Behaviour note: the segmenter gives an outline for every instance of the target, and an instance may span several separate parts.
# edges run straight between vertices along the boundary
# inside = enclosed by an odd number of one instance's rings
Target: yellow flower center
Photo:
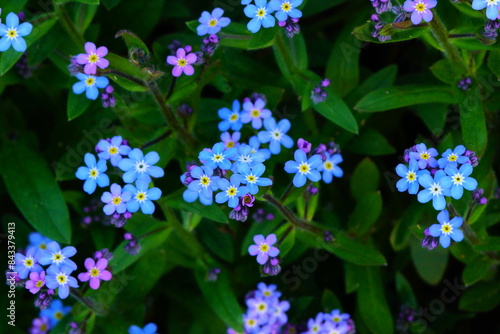
[[[146,194],[144,192],[140,192],[136,195],[136,199],[140,201],[142,201],[146,198]]]
[[[230,187],[227,191],[227,195],[231,197],[235,196],[237,192],[237,189],[234,187]]]
[[[90,77],[85,80],[87,86],[93,86],[95,82],[95,79],[92,77]]]
[[[223,160],[223,156],[220,154],[216,154],[215,156],[214,154],[213,160],[216,162],[221,162]]]
[[[334,317],[333,320],[335,322],[340,322],[341,319],[338,317]]]
[[[31,259],[27,259],[25,262],[25,266],[27,267],[31,267],[33,264],[33,260]]]
[[[418,12],[422,12],[426,10],[426,5],[423,3],[418,3],[415,8],[417,11]]]
[[[256,109],[255,109],[251,111],[251,116],[255,118],[260,116],[260,110]]]
[[[412,182],[416,180],[416,174],[413,172],[408,172],[406,177],[408,182]]]
[[[291,4],[288,2],[286,2],[282,4],[281,9],[285,12],[287,12],[291,10],[292,8]]]
[[[61,319],[62,319],[64,315],[63,314],[62,312],[56,312],[54,315],[55,318],[60,320]]]
[[[117,196],[113,198],[112,203],[115,205],[119,205],[122,201],[120,196]]]
[[[113,146],[114,147],[110,147],[108,151],[110,154],[114,155],[118,153],[118,148]]]
[[[422,158],[420,159],[427,160],[431,157],[430,156],[427,152],[422,152],[424,153],[421,153],[420,157]]]
[[[212,18],[208,23],[209,26],[211,27],[215,27],[217,24],[217,20]]]
[[[262,303],[261,302],[258,306],[258,310],[261,311],[267,310],[266,309],[266,304]]]
[[[254,326],[255,324],[255,320],[253,319],[249,319],[248,318],[247,323],[249,326]]]
[[[177,61],[177,65],[181,67],[183,67],[187,65],[187,61],[183,58],[179,58]]]
[[[265,290],[264,295],[268,297],[271,296],[271,292],[270,291],[266,291]]]
[[[442,233],[447,234],[451,233],[453,229],[453,227],[448,223],[446,223],[442,225],[441,229]]]
[[[98,61],[99,59],[99,57],[95,54],[91,54],[93,55],[90,55],[88,59],[90,63],[94,63]]]
[[[203,176],[201,179],[201,184],[205,186],[209,185],[210,181],[209,177]]]
[[[231,148],[235,146],[235,145],[234,141],[229,141],[226,143],[226,147],[229,148]]]
[[[54,260],[59,261],[62,259],[62,255],[60,254],[55,254],[54,256]]]
[[[40,245],[39,248],[44,249],[46,249],[46,244],[44,243]]]
[[[39,327],[41,332],[43,332],[47,331],[47,325],[45,324],[43,324]]]
[[[254,183],[256,181],[256,177],[254,175],[250,175],[246,177],[247,181],[251,183]]]
[[[301,173],[305,173],[309,172],[310,168],[308,164],[307,163],[303,163],[299,166],[299,170]]]
[[[238,119],[238,114],[234,113],[229,117],[229,120],[234,122],[235,121]]]
[[[37,288],[39,288],[43,286],[43,284],[44,284],[42,280],[38,280],[35,285],[36,285]]]
[[[95,268],[93,268],[92,270],[91,268],[90,275],[92,277],[99,277],[100,272],[99,269]]]
[[[458,157],[456,154],[451,154],[450,156],[449,154],[448,160],[451,162],[457,161]]]
[[[260,247],[259,246],[261,252],[267,252],[269,250],[269,246],[266,244],[261,244]]]
[[[61,284],[65,284],[67,280],[67,277],[65,275],[61,274],[57,276],[57,281]]]
[[[259,10],[258,8],[257,14],[256,14],[259,19],[262,19],[265,15],[266,17],[266,9],[264,8],[260,8]]]
[[[7,36],[12,39],[17,37],[18,35],[17,30],[13,29],[9,30],[8,29]]]
[[[333,164],[330,162],[328,161],[324,163],[324,168],[328,170],[331,170],[333,168]]]
[[[92,178],[96,178],[99,174],[99,173],[96,168],[94,168],[89,171],[89,176]]]

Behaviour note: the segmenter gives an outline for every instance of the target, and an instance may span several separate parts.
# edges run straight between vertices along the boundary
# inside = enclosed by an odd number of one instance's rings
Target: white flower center
[[[259,177],[252,174],[250,174],[246,176],[246,178],[247,182],[253,184],[257,182],[255,181],[257,181]]]
[[[237,188],[233,186],[230,186],[226,191],[227,196],[232,198],[232,197],[236,196],[237,192]]]
[[[112,155],[116,155],[117,154],[119,150],[118,151],[118,147],[114,146],[110,146],[108,149],[108,153]]]
[[[143,160],[139,161],[137,161],[135,165],[135,169],[138,173],[142,173],[146,172],[149,167],[149,165]]]
[[[94,168],[90,169],[89,172],[89,177],[93,179],[96,179],[98,177],[99,173],[99,172],[95,166]]]
[[[208,175],[203,175],[200,179],[201,185],[206,188],[210,185],[211,181],[210,177],[206,176]]]
[[[16,28],[12,28],[8,30],[7,31],[7,32],[5,36],[9,39],[12,40],[12,39],[16,39],[18,37],[18,33]]]
[[[33,259],[33,257],[29,256],[31,257],[26,257],[23,262],[23,265],[27,268],[32,268],[34,266],[35,262]]]
[[[430,154],[426,151],[420,153],[420,158],[424,160],[426,160],[430,159],[431,155],[430,157]]]
[[[426,9],[426,4],[422,2],[418,2],[415,6],[415,10],[420,13],[425,12],[427,8]]]
[[[453,154],[450,154],[447,158],[448,161],[453,162],[457,161],[458,157],[455,153],[451,153]]]
[[[431,192],[433,196],[438,196],[442,194],[442,189],[441,185],[435,182],[430,186],[432,187],[428,188]]]
[[[325,170],[332,170],[334,166],[334,164],[333,163],[329,161],[325,161],[324,165],[323,165]]]
[[[91,277],[99,277],[100,274],[100,270],[96,267],[95,267],[90,270],[89,271]]]
[[[253,161],[253,160],[250,155],[240,155],[239,160],[239,162],[244,163],[252,163]]]
[[[499,1],[500,0],[487,0],[486,3],[487,1],[487,6],[497,6],[497,5]]]
[[[234,122],[238,120],[239,118],[239,114],[235,112],[233,113],[229,116],[229,120],[230,122]]]
[[[271,132],[271,136],[273,140],[277,140],[277,141],[281,140],[283,134],[282,134],[280,130],[276,129],[272,131]]]
[[[447,223],[442,224],[441,229],[442,233],[447,235],[451,233],[453,230],[453,228],[449,222],[445,222]]]
[[[182,67],[186,67],[184,66],[188,65],[187,60],[184,58],[178,58],[177,61],[177,66]]]
[[[52,254],[52,262],[56,264],[59,264],[63,262],[65,258],[64,254],[63,256],[60,250],[59,252],[55,253]]]
[[[90,87],[94,86],[96,80],[95,77],[91,76],[88,76],[85,80],[85,82],[86,86]]]
[[[138,202],[142,203],[147,200],[147,193],[144,191],[139,191],[137,192],[135,197]]]
[[[213,27],[215,27],[216,26],[218,22],[217,19],[213,18],[208,22],[208,26]]]
[[[88,61],[91,63],[95,63],[100,59],[98,55],[97,57],[97,54],[93,53],[95,54],[90,54],[88,58]]]
[[[220,153],[218,154],[214,154],[211,159],[212,159],[213,162],[218,163],[223,161],[224,159],[224,155]]]

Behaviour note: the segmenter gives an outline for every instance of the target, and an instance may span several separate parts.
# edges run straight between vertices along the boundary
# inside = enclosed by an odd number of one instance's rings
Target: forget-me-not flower
[[[95,190],[97,184],[100,187],[105,187],[109,185],[109,177],[104,173],[107,169],[106,161],[104,159],[100,159],[97,163],[94,155],[89,153],[85,153],[84,160],[87,167],[79,167],[76,173],[76,177],[81,180],[85,180],[83,188],[88,194],[92,194]]]
[[[158,187],[149,188],[149,182],[138,180],[135,186],[128,184],[124,186],[124,191],[128,192],[132,194],[132,198],[126,202],[127,211],[132,213],[136,212],[140,209],[145,214],[153,214],[155,210],[155,207],[152,200],[158,200],[161,196],[162,192]]]
[[[157,178],[164,176],[164,170],[158,166],[154,166],[159,160],[160,158],[157,152],[151,151],[144,156],[143,152],[139,148],[135,148],[129,153],[128,158],[122,159],[117,166],[124,172],[123,177],[124,182],[128,183],[132,183],[136,180],[143,180],[147,182],[151,182],[151,177]]]
[[[450,220],[449,218],[449,214],[447,210],[443,210],[438,214],[437,219],[440,224],[434,224],[429,227],[429,232],[432,237],[439,237],[439,242],[443,248],[447,248],[450,244],[451,241],[450,238],[457,242],[463,241],[464,236],[463,232],[458,228],[463,224],[463,219],[460,217],[455,217]]]
[[[96,100],[99,95],[99,91],[98,88],[106,88],[109,84],[109,79],[103,76],[98,76],[98,77],[81,73],[78,73],[76,76],[80,81],[74,84],[72,89],[75,94],[80,94],[86,91],[86,97],[92,100]]]
[[[444,187],[451,187],[451,196],[455,199],[459,199],[462,197],[464,188],[470,191],[475,190],[478,184],[476,180],[468,175],[472,174],[473,168],[469,163],[464,164],[458,169],[449,165],[444,170],[447,175],[443,177],[441,181]]]
[[[255,5],[251,4],[247,5],[244,9],[244,12],[247,17],[252,19],[247,23],[247,29],[253,33],[258,32],[262,26],[265,28],[269,28],[275,26],[275,18],[272,16],[273,10],[267,2],[267,0],[255,0]]]
[[[7,15],[6,19],[5,24],[0,22],[0,36],[3,36],[0,40],[0,52],[3,52],[7,50],[12,46],[15,51],[21,52],[25,52],[27,48],[26,41],[22,37],[29,35],[31,32],[33,27],[31,23],[25,22],[19,25],[19,16],[12,12]]]
[[[446,176],[444,171],[440,170],[434,175],[434,179],[430,174],[424,174],[419,176],[418,181],[424,189],[419,192],[417,198],[420,203],[428,203],[432,198],[433,206],[436,210],[443,210],[446,205],[446,201],[444,196],[450,196],[450,186],[443,184],[443,178]]]
[[[210,15],[209,11],[204,11],[201,15],[199,19],[200,24],[197,28],[197,35],[202,36],[208,34],[212,35],[213,34],[217,34],[221,29],[221,28],[225,27],[230,24],[231,20],[226,17],[222,17],[224,10],[220,8],[215,8]]]
[[[295,187],[300,187],[304,186],[308,178],[311,181],[316,182],[321,179],[321,175],[317,168],[322,164],[322,159],[320,155],[313,155],[308,159],[306,154],[303,150],[299,149],[295,151],[294,156],[295,161],[291,160],[286,162],[284,168],[287,173],[294,174],[293,183]]]
[[[243,125],[240,118],[241,105],[238,100],[234,100],[232,106],[232,110],[225,107],[218,110],[218,115],[222,120],[218,126],[220,131],[226,131],[230,129],[234,131],[239,131]]]
[[[287,148],[291,148],[294,143],[292,139],[286,134],[291,126],[290,122],[286,119],[282,119],[277,124],[274,118],[271,117],[264,120],[264,126],[266,130],[260,131],[258,134],[258,138],[261,143],[269,143],[269,149],[272,154],[279,154],[281,151],[281,145]]]

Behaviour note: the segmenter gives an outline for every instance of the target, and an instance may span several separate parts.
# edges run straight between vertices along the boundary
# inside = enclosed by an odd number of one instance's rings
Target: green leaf
[[[21,142],[5,140],[0,153],[1,172],[7,189],[13,201],[29,223],[39,232],[49,238],[68,245],[71,241],[71,228],[69,212],[61,191],[48,164],[38,151],[32,149]]]
[[[437,247],[431,251],[421,246],[421,242],[416,238],[412,238],[410,243],[411,247],[411,257],[419,275],[424,281],[431,285],[436,285],[441,281],[447,266],[448,258],[448,251],[440,246]]]
[[[281,30],[281,27],[277,26],[275,26],[275,27],[267,29],[260,29],[258,33],[253,34],[249,42],[248,49],[252,50],[265,48],[273,45],[273,41],[275,37],[279,30]]]
[[[373,248],[355,240],[343,233],[334,234],[334,241],[329,243],[322,241],[322,245],[326,250],[330,251],[342,259],[360,265],[374,265],[372,266],[384,265],[387,263],[385,258],[380,252]]]
[[[446,120],[448,112],[448,107],[446,104],[436,103],[431,104],[421,104],[414,106],[416,113],[422,120],[426,125],[429,130],[434,134],[438,134],[443,132],[445,128]]]
[[[118,5],[122,0],[101,0],[101,3],[109,10],[110,10],[114,7]]]
[[[40,16],[36,17],[37,20],[43,17],[46,20],[38,24],[34,25],[32,31],[28,36],[24,37],[27,44],[27,51],[31,45],[50,30],[57,21],[57,17],[52,17],[53,13],[49,14],[44,14]],[[3,76],[19,59],[23,53],[15,51],[11,46],[7,51],[0,53],[0,76]]]
[[[361,267],[360,270],[361,274],[359,278],[360,284],[357,290],[357,303],[360,314],[364,322],[370,329],[371,333],[380,334],[392,334],[394,330],[393,320],[386,299],[384,292],[385,291],[380,274],[380,269],[375,267]]]
[[[345,278],[345,292],[349,294],[350,293],[354,292],[358,289],[360,282],[359,280],[361,275],[361,266],[356,265],[349,262],[345,262],[344,264]]]
[[[500,282],[496,281],[490,281],[492,282],[480,283],[466,290],[461,298],[460,297],[459,307],[461,310],[473,312],[486,312],[493,309],[500,304]]]
[[[296,236],[295,228],[293,228],[293,226],[288,223],[286,223],[281,226],[275,233],[279,241],[282,238],[285,232],[289,231],[285,238],[281,243],[279,247],[280,251],[280,258],[284,258],[292,248],[295,242],[295,234]]]
[[[455,71],[452,65],[447,58],[439,60],[430,67],[430,69],[434,76],[443,82],[452,86],[456,85],[460,78],[456,74],[455,76]]]
[[[277,35],[276,33],[275,41],[273,45],[273,50],[279,68],[286,78],[290,81],[292,80],[292,74],[298,70],[303,70],[307,68],[308,64],[308,57],[304,39],[302,34],[295,35],[293,38],[288,38],[282,29]],[[302,93],[302,90],[297,93]]]
[[[354,29],[353,34],[359,39],[365,41],[379,44],[383,44],[404,41],[413,39],[418,37],[425,33],[429,30],[429,26],[424,26],[414,27],[402,29],[395,28],[395,24],[388,24],[382,29],[387,31],[391,35],[391,39],[385,42],[381,42],[376,38],[373,37],[372,34],[374,27],[373,23],[370,22]]]
[[[143,50],[146,54],[150,54],[150,52],[146,45],[137,35],[130,31],[126,30],[121,30],[116,33],[115,38],[121,37],[124,39],[125,43],[130,51],[137,48]]]
[[[92,103],[92,100],[88,99],[84,93],[80,94],[75,94],[70,88],[69,92],[67,104],[67,112],[68,122],[76,118],[85,112],[89,108]]]
[[[500,78],[500,50],[493,50],[495,51],[490,51],[488,59],[488,63],[487,63],[489,68],[496,76]]]
[[[361,131],[359,136],[354,137],[354,138],[349,144],[346,148],[353,152],[365,155],[372,155],[372,156],[393,154],[396,153],[396,150],[381,133],[374,129],[370,127],[364,127]]]
[[[483,37],[481,33],[484,29],[484,25],[479,26],[461,26],[457,28],[450,31],[449,34],[455,34],[472,35],[469,37],[453,38],[449,39],[450,43],[462,49],[475,51],[482,50],[500,50],[500,43],[491,40],[487,40]],[[486,44],[490,42],[494,42],[494,44]],[[480,38],[487,42],[483,43]]]
[[[206,281],[206,274],[207,268],[199,266],[195,269],[196,280],[205,298],[215,313],[231,328],[238,332],[243,332],[242,311],[231,287],[227,272],[228,271],[222,270],[216,281]]]
[[[423,212],[425,208],[419,203],[414,201],[409,208],[405,210],[400,220],[397,221],[391,233],[390,237],[390,241],[392,246],[395,251],[399,251],[405,248],[408,244],[411,234],[410,227],[417,224],[419,222]]]
[[[451,2],[451,4],[457,8],[460,11],[468,16],[484,19],[484,15],[483,11],[473,9],[470,2],[464,1],[460,1],[462,2]]]
[[[99,7],[98,4],[93,5],[89,5],[80,3],[75,6],[75,26],[78,31],[82,34],[84,34],[86,30],[89,26],[94,18]]]
[[[412,288],[410,284],[402,274],[398,271],[395,276],[396,282],[396,288],[398,293],[399,299],[401,305],[407,304],[414,309],[418,309],[418,303]]]
[[[363,196],[357,199],[357,203],[354,212],[350,218],[348,223],[349,231],[353,233],[358,235],[362,235],[368,232],[372,226],[376,223],[382,211],[382,205],[383,207],[382,198],[379,191],[375,192],[365,192]]]
[[[500,237],[490,236],[485,239],[479,244],[475,245],[474,248],[478,251],[482,252],[489,251],[500,251]]]
[[[210,222],[205,222],[197,227],[197,232],[202,235],[201,242],[205,244],[209,250],[216,254],[220,258],[228,262],[232,262],[234,258],[233,242],[232,239],[228,233],[218,230],[214,223]]]
[[[133,65],[126,59],[117,55],[112,53],[108,53],[106,57],[110,63],[110,67],[122,72],[126,74],[141,80],[143,79],[143,75],[138,68]],[[137,92],[143,92],[147,91],[145,86],[131,80],[122,77],[112,73],[106,76],[127,90]]]
[[[465,144],[468,150],[475,151],[480,158],[483,155],[487,145],[487,133],[486,122],[484,113],[482,100],[480,99],[481,93],[478,85],[474,85],[465,92],[455,88],[455,91],[459,105],[460,113],[460,123]]]
[[[330,290],[329,289],[325,289],[322,296],[322,305],[325,312],[329,312],[335,309],[342,309],[342,306],[339,300],[335,294]]]
[[[63,4],[69,2],[77,2],[92,5],[99,5],[100,3],[100,1],[98,0],[54,0],[54,3],[57,4]]]
[[[485,256],[479,255],[467,264],[462,274],[462,278],[464,282],[467,286],[471,285],[479,281],[485,277],[488,273],[490,269],[494,264],[492,260]]]
[[[418,104],[429,103],[441,103],[452,104],[456,103],[456,99],[451,87],[443,86],[415,85],[408,85],[404,86],[395,86],[374,91],[364,96],[356,105],[354,108],[362,112],[376,112],[400,108]]]
[[[354,197],[358,200],[362,199],[366,193],[375,192],[378,188],[379,181],[380,177],[377,167],[369,158],[365,158],[358,164],[353,173],[352,180],[350,185],[351,191]]]

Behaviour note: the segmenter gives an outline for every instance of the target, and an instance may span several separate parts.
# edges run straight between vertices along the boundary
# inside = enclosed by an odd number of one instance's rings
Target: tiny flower
[[[409,152],[409,159],[416,159],[418,163],[419,169],[425,169],[426,167],[430,167],[434,168],[438,166],[437,162],[435,158],[438,154],[437,150],[433,148],[427,149],[426,145],[422,143],[415,146],[415,152]]]
[[[275,26],[275,18],[270,14],[274,11],[267,2],[267,0],[255,0],[255,4],[248,5],[244,8],[244,12],[247,17],[251,19],[247,25],[247,29],[253,33],[258,32],[262,26],[265,28],[269,28]]]
[[[326,158],[318,167],[318,171],[322,172],[322,178],[325,183],[331,183],[334,176],[339,178],[343,176],[343,170],[337,165],[343,161],[342,155],[338,154],[331,155],[327,152],[325,152]]]
[[[247,164],[242,164],[238,166],[238,170],[242,176],[241,183],[246,185],[250,194],[255,195],[259,190],[258,186],[268,186],[272,185],[272,180],[268,178],[261,177],[265,170],[264,164],[260,163],[251,167]]]
[[[284,21],[289,18],[298,18],[302,17],[302,12],[296,8],[302,4],[303,0],[270,0],[269,7],[274,11],[276,11],[275,16],[279,21]]]
[[[476,10],[481,10],[487,7],[486,11],[486,15],[488,19],[493,20],[497,19],[498,15],[499,15],[500,5],[497,0],[473,0],[472,4],[472,8]]]
[[[266,263],[269,257],[276,257],[280,253],[279,249],[271,245],[276,243],[277,239],[275,234],[269,234],[265,239],[263,235],[258,234],[253,238],[255,245],[249,246],[248,251],[251,256],[257,255],[257,262],[262,265]]]
[[[226,131],[230,129],[234,131],[239,131],[243,125],[240,118],[240,110],[241,106],[239,100],[234,100],[232,106],[232,111],[227,108],[222,108],[218,110],[218,114],[222,121],[218,125],[220,131]]]
[[[242,144],[238,149],[238,153],[233,157],[234,161],[232,168],[232,172],[238,172],[238,168],[242,165],[246,165],[250,167],[255,165],[260,164],[266,160],[263,153],[254,150],[250,145]]]
[[[340,309],[336,309],[332,311],[330,312],[332,313],[326,313],[324,314],[324,318],[325,322],[330,322],[334,324],[334,325],[338,325],[346,323],[347,319],[350,319],[350,315],[346,313],[341,313]]]
[[[215,8],[210,15],[209,11],[204,11],[199,19],[200,24],[197,28],[197,32],[198,36],[202,36],[208,34],[217,34],[221,29],[221,28],[225,27],[230,24],[231,20],[226,17],[222,17],[224,11],[220,8]]]
[[[31,272],[29,276],[30,280],[26,282],[26,283],[25,287],[33,294],[35,294],[40,291],[40,290],[45,284],[45,271],[43,271],[39,273],[35,272]]]
[[[230,181],[224,178],[218,181],[219,189],[223,191],[219,193],[215,196],[215,201],[220,204],[227,202],[229,207],[232,208],[236,208],[239,202],[239,198],[245,195],[250,192],[246,186],[240,186],[242,176],[238,174],[234,174],[230,177]]]
[[[322,328],[322,333],[325,334],[347,334],[348,332],[348,327],[347,323],[336,324],[336,323],[329,322],[325,322]]]
[[[101,139],[97,145],[97,147],[101,152],[97,154],[99,158],[106,160],[110,160],[112,166],[118,167],[119,162],[122,160],[122,156],[127,156],[131,150],[130,146],[122,144],[122,136],[114,136],[110,142],[106,140]]]
[[[265,283],[261,282],[257,285],[257,289],[256,295],[261,295],[265,298],[271,299],[280,298],[281,296],[281,292],[277,291],[277,287],[275,284],[271,284],[267,285]]]
[[[128,332],[130,334],[158,334],[156,333],[157,329],[157,325],[153,323],[148,323],[145,327],[141,329],[141,328],[135,325],[129,327]]]
[[[51,289],[55,289],[58,288],[58,292],[59,298],[64,299],[68,297],[69,293],[69,287],[77,288],[78,284],[75,278],[70,275],[73,269],[68,266],[64,265],[59,267],[54,266],[50,266],[47,271],[46,282],[46,286]]]
[[[231,162],[228,160],[232,158],[237,154],[238,150],[236,147],[230,148],[226,148],[223,143],[216,143],[212,148],[211,152],[204,150],[199,153],[198,157],[200,160],[205,162],[204,164],[209,167],[213,169],[218,167],[224,170],[227,170],[231,168]]]
[[[437,0],[418,0],[414,1],[410,0],[406,0],[403,7],[407,12],[411,12],[411,20],[413,24],[417,25],[423,20],[426,22],[430,22],[433,18],[433,14],[430,9],[435,7],[437,4]]]
[[[28,248],[26,255],[19,253],[15,253],[15,270],[18,274],[20,279],[26,279],[30,273],[34,272],[38,273],[42,271],[42,267],[36,262],[39,262],[38,256],[39,254],[36,248]]]
[[[76,74],[76,76],[80,81],[74,84],[72,89],[75,94],[80,94],[86,91],[86,97],[92,100],[96,100],[99,94],[98,88],[106,88],[109,84],[108,78],[101,76],[97,77],[92,75],[88,75],[81,73]]]
[[[286,162],[284,168],[286,172],[291,174],[295,174],[293,181],[294,187],[300,187],[304,186],[308,178],[311,182],[318,182],[321,178],[321,174],[317,169],[322,162],[321,155],[314,155],[308,159],[306,154],[301,149],[295,151],[294,156],[295,161],[291,160]]]
[[[469,158],[468,157],[464,155],[466,151],[466,150],[465,146],[461,145],[457,145],[454,150],[448,149],[442,154],[442,159],[441,157],[438,161],[439,168],[444,169],[446,166],[457,167],[457,164],[464,164],[468,162]]]
[[[41,316],[40,318],[35,318],[32,322],[32,326],[29,331],[30,334],[46,334],[51,328],[49,321],[50,320],[46,317]]]
[[[458,169],[449,165],[445,167],[444,171],[449,176],[444,176],[441,181],[444,187],[451,187],[451,196],[455,199],[459,199],[462,197],[464,188],[470,191],[475,190],[478,184],[474,178],[468,177],[472,173],[473,167],[469,164],[465,164],[460,167],[459,171]]]
[[[259,322],[255,315],[251,315],[245,314],[244,313],[243,318],[244,327],[246,331],[245,333],[256,333],[256,332],[259,328]]]
[[[432,199],[433,203],[433,207],[437,210],[443,210],[446,205],[446,201],[443,196],[450,196],[450,187],[445,187],[442,181],[445,176],[445,172],[439,169],[434,176],[434,178],[428,174],[423,174],[417,179],[421,186],[425,188],[419,192],[417,198],[420,203],[427,203]]]
[[[321,313],[318,313],[315,319],[310,318],[307,324],[308,330],[309,331],[305,332],[303,333],[310,334],[319,334],[321,329],[322,329],[322,324],[324,315],[320,312]]]
[[[429,227],[429,234],[434,237],[439,237],[439,242],[443,248],[447,248],[450,244],[450,238],[457,242],[462,241],[464,237],[463,232],[458,228],[463,224],[463,219],[460,217],[455,217],[450,220],[449,218],[449,214],[447,210],[444,210],[439,213],[437,217],[439,224],[434,224]]]
[[[46,249],[46,247],[48,243],[52,242],[52,240],[44,236],[40,233],[36,232],[31,232],[28,237],[30,244],[26,247],[29,248],[34,247],[37,249],[41,248],[42,249]]]
[[[85,153],[84,160],[87,167],[79,167],[76,173],[76,177],[81,180],[85,180],[83,188],[86,193],[91,194],[95,191],[96,187],[96,183],[100,187],[105,187],[109,185],[109,176],[103,173],[107,170],[106,160],[101,159],[96,163],[95,156],[89,153]]]
[[[281,144],[286,148],[291,148],[294,143],[292,139],[286,134],[290,128],[291,124],[287,119],[283,119],[277,123],[274,118],[271,117],[264,120],[264,126],[267,131],[260,131],[258,134],[258,138],[261,143],[269,143],[269,148],[272,154],[279,154],[281,151]]]
[[[164,170],[158,166],[154,166],[159,160],[160,158],[157,152],[151,151],[144,156],[143,152],[139,148],[135,148],[129,153],[128,158],[122,159],[117,166],[124,172],[123,177],[124,182],[128,183],[132,183],[136,180],[142,180],[147,182],[151,182],[151,177],[157,178],[164,176]]]
[[[175,66],[172,70],[172,75],[175,77],[179,77],[183,73],[189,76],[194,74],[194,69],[191,64],[195,63],[197,61],[197,57],[195,53],[187,53],[184,48],[178,48],[175,56],[167,56],[167,63]]]
[[[61,300],[57,299],[55,299],[49,306],[49,307],[45,309],[40,312],[40,317],[45,317],[49,320],[50,326],[51,327],[55,327],[57,324],[64,316],[65,315],[70,312],[71,308],[71,306],[64,306]]]
[[[241,115],[241,122],[244,124],[251,122],[254,129],[260,129],[262,126],[262,120],[271,117],[271,111],[267,109],[264,109],[266,102],[259,98],[254,102],[250,100],[246,100],[243,104],[243,111]]]
[[[106,204],[103,208],[104,213],[107,215],[111,215],[115,213],[121,214],[127,211],[127,203],[132,197],[132,193],[125,190],[122,193],[122,188],[119,184],[113,183],[110,188],[111,192],[104,192],[101,198],[101,201]],[[144,181],[148,184],[150,182]]]
[[[208,166],[196,166],[192,168],[190,173],[193,180],[191,182],[188,186],[188,189],[183,193],[183,197],[185,201],[190,203],[194,201],[199,198],[201,203],[205,205],[211,205],[213,202],[213,192],[219,189],[218,182],[220,178],[219,176],[213,176],[213,169]]]
[[[265,148],[260,148],[261,144],[261,143],[257,136],[252,136],[249,140],[248,145],[252,147],[252,149],[250,153],[253,153],[258,152],[263,154],[265,160],[269,159],[271,157],[271,153],[269,149]]]
[[[45,265],[50,265],[49,269],[53,267],[58,268],[62,266],[66,266],[72,270],[76,270],[77,266],[76,263],[69,259],[71,257],[75,255],[77,251],[75,247],[71,246],[68,246],[61,249],[59,244],[56,242],[50,242],[45,250],[41,249],[38,251],[40,264]]]
[[[408,190],[409,194],[417,194],[419,187],[418,179],[421,174],[430,173],[426,170],[419,170],[418,163],[416,159],[411,159],[409,163],[409,167],[405,166],[404,164],[400,164],[396,167],[396,171],[399,176],[403,178],[396,183],[397,191],[404,192]]]
[[[232,134],[231,134],[228,132],[223,132],[220,137],[226,148],[238,147],[239,145],[239,143],[238,143],[241,137],[241,133],[239,132],[235,132]]]
[[[84,273],[80,273],[77,278],[82,282],[86,282],[90,280],[90,284],[89,284],[92,289],[97,290],[100,286],[100,280],[109,281],[112,277],[112,275],[106,268],[108,264],[108,260],[103,258],[99,259],[96,263],[92,258],[86,258],[84,265],[88,271]]]
[[[311,143],[307,141],[302,138],[299,138],[297,142],[297,145],[299,149],[303,150],[306,154],[310,152],[312,147],[312,145]]]
[[[97,48],[95,44],[90,42],[86,42],[84,47],[87,54],[84,53],[77,55],[76,60],[77,64],[84,65],[84,73],[88,75],[95,75],[97,71],[97,67],[104,69],[109,66],[109,61],[104,58],[108,53],[108,49],[104,46]]]
[[[27,48],[26,41],[22,37],[29,35],[31,32],[33,27],[32,24],[25,22],[19,25],[19,16],[12,12],[7,15],[6,21],[6,25],[0,22],[0,36],[3,36],[0,40],[0,52],[3,52],[7,50],[12,46],[15,51],[21,52],[25,52]]]
[[[155,207],[152,200],[158,200],[161,196],[162,192],[159,188],[155,187],[149,189],[149,182],[143,181],[138,180],[135,186],[128,184],[124,187],[124,190],[132,194],[132,198],[127,202],[127,211],[132,213],[136,212],[140,209],[145,214],[153,214],[155,210]]]
[[[269,319],[269,313],[271,306],[272,301],[264,298],[260,296],[256,296],[255,298],[247,299],[246,303],[248,307],[248,315],[254,317],[261,324],[267,323]]]

